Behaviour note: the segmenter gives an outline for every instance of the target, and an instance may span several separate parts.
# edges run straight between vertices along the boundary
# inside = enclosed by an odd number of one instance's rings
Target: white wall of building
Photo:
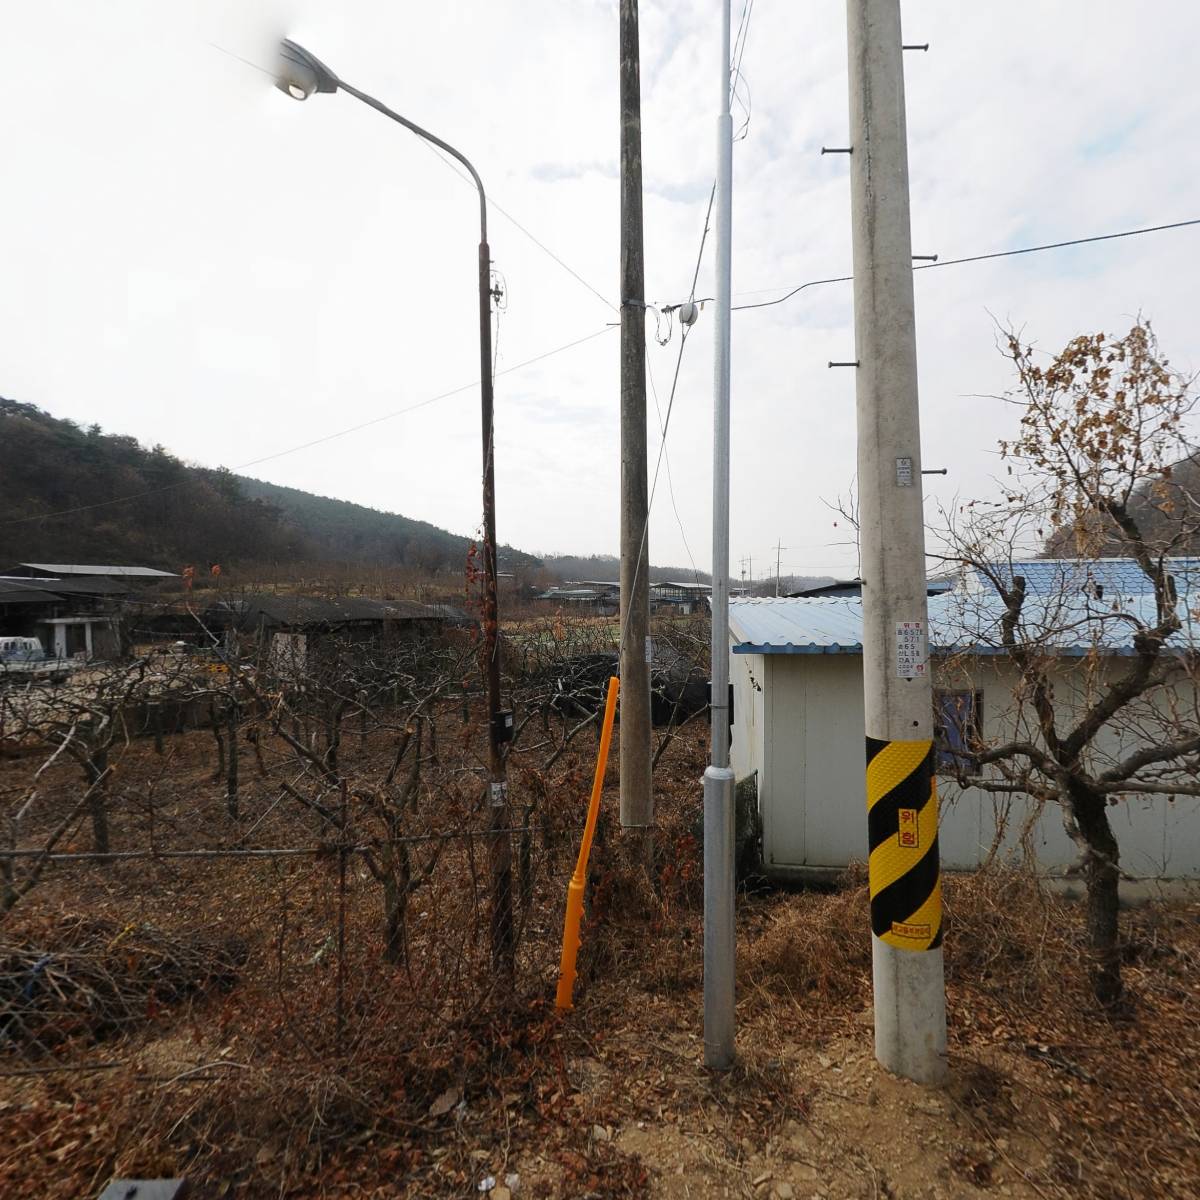
[[[864,774],[865,755],[861,656],[842,654],[734,655],[732,661],[735,701],[732,762],[739,780],[757,770],[765,868],[781,878],[817,869],[840,868],[867,856]],[[1074,865],[1079,853],[1064,829],[1060,808],[1052,803],[1039,812],[1029,797],[993,794],[976,788],[961,790],[943,776],[938,780],[941,806],[940,846],[943,865],[949,869],[972,869],[985,859],[998,838],[1000,858],[1022,859],[1030,853],[1041,870],[1055,874]],[[1121,847],[1121,868],[1138,878],[1200,879],[1200,797],[1123,796],[1108,813]],[[1001,658],[973,659],[964,669],[936,666],[935,687],[982,691],[984,740],[995,741],[1012,737],[1015,676],[1011,665]],[[1078,660],[1067,660],[1055,676],[1055,705],[1063,713],[1086,700],[1090,685]],[[1111,759],[1154,735],[1155,715],[1148,711],[1139,717],[1140,731],[1119,739],[1106,729],[1097,740],[1095,754]],[[1195,696],[1166,700],[1196,704]]]

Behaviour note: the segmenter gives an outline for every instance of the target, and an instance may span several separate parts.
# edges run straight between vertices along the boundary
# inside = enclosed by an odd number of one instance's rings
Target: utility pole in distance
[[[621,319],[621,430],[620,689],[620,811],[622,827],[644,842],[644,861],[649,862],[652,845],[653,804],[651,766],[648,493],[641,132],[640,119],[640,59],[637,0],[620,0],[619,19],[620,61]]]
[[[781,553],[783,548],[780,540],[777,544],[777,565],[775,595],[777,599],[780,596],[781,584]]]
[[[946,1026],[931,681],[929,672],[916,347],[900,9],[899,0],[847,0],[858,441],[868,826],[876,1057],[887,1070],[921,1083],[941,1083],[946,1075]]]

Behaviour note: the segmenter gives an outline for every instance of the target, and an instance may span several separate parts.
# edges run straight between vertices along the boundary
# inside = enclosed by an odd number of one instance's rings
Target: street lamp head
[[[279,59],[276,77],[276,87],[294,99],[303,100],[315,92],[331,93],[338,91],[339,81],[335,74],[312,54],[290,39],[282,39],[279,46]]]

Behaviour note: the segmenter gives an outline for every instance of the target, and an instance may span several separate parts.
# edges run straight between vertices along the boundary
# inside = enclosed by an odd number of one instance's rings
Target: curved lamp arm
[[[294,99],[304,100],[314,93],[331,93],[342,90],[449,154],[467,169],[478,190],[480,204],[481,242],[487,243],[486,194],[480,176],[467,157],[448,143],[390,108],[370,95],[343,81],[319,59],[297,43],[289,39],[282,39],[279,49],[280,56],[276,79],[276,87]]]

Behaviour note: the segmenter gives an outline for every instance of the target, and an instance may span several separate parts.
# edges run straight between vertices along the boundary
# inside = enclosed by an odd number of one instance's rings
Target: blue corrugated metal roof
[[[862,651],[863,610],[861,598],[730,599],[730,632],[733,653],[858,654]],[[1132,633],[1155,622],[1154,597],[1145,594],[1098,600],[1078,593],[1031,596],[1025,602],[1018,640],[1037,641],[1065,656],[1081,656],[1096,650],[1115,655],[1132,654]],[[934,652],[1006,653],[1001,634],[1003,606],[996,595],[966,588],[928,598],[929,644]],[[1171,645],[1181,649],[1200,642],[1200,623],[1182,602],[1178,608],[1185,627],[1171,639]]]
[[[862,649],[862,598],[801,598],[731,598],[729,602],[729,621],[734,653],[860,653]]]
[[[1101,558],[1097,559],[1044,559],[993,563],[990,567],[1007,586],[1015,574],[1024,577],[1028,595],[1052,595],[1099,590],[1102,598],[1147,595],[1154,593],[1152,582],[1135,560],[1128,558]],[[1179,592],[1200,591],[1200,558],[1172,557],[1167,560]],[[970,583],[986,591],[994,591],[994,584],[977,568]]]

